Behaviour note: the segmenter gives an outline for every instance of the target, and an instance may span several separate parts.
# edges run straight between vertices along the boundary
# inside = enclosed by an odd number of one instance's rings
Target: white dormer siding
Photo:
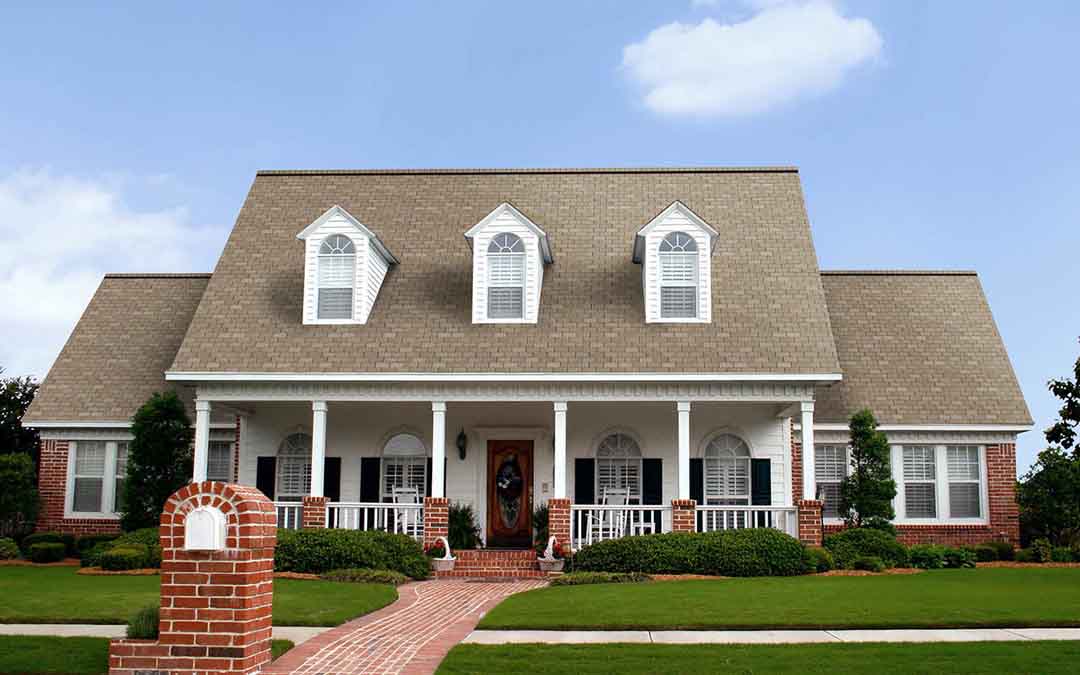
[[[646,323],[711,323],[711,254],[718,232],[680,202],[676,201],[639,231],[635,240],[633,261],[642,265],[642,280]],[[695,288],[696,292],[690,300],[682,289]],[[666,238],[669,242],[671,252],[662,252],[661,247]],[[693,240],[693,245],[687,245],[681,234]],[[662,300],[665,296],[664,287],[668,287],[666,305]]]
[[[365,324],[370,315],[389,266],[398,262],[376,235],[341,207],[334,206],[296,236],[305,243],[303,318],[304,325],[321,324]],[[324,313],[320,316],[319,296],[321,285],[340,289],[348,286],[349,274],[329,255],[324,255],[323,244],[328,241],[333,244],[329,249],[340,250],[338,236],[347,237],[352,243],[352,292],[350,312],[341,313],[341,303],[324,303]],[[331,306],[338,310],[331,313],[325,312]]]
[[[473,262],[472,313],[473,323],[537,323],[539,312],[544,265],[552,261],[546,235],[539,227],[511,205],[503,203],[465,234],[472,244]],[[523,302],[521,316],[507,316],[506,310],[514,306],[512,289],[518,286],[520,280]],[[491,315],[489,301],[492,287],[505,289],[494,305],[504,311]],[[504,244],[513,241],[513,236],[520,240],[521,254],[516,253],[517,247],[508,250]]]

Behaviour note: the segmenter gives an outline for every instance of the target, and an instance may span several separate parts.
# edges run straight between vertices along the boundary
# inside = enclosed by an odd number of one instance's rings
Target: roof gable
[[[710,253],[715,249],[716,239],[720,233],[688,207],[677,199],[637,231],[634,242],[632,259],[634,263],[641,263],[644,256],[645,241],[648,234],[658,226],[667,221],[672,215],[677,214],[681,215],[700,230],[708,235],[710,244]]]
[[[541,255],[545,264],[551,264],[553,259],[547,233],[511,204],[507,202],[503,202],[477,223],[466,231],[464,235],[466,239],[471,239],[491,225],[503,215],[508,215],[535,234],[539,238]]]
[[[350,224],[361,234],[370,240],[373,247],[387,263],[393,265],[399,263],[398,259],[394,256],[376,234],[364,225],[346,210],[338,205],[334,205],[296,235],[296,238],[302,241],[319,232],[326,223],[336,217],[340,217]]]

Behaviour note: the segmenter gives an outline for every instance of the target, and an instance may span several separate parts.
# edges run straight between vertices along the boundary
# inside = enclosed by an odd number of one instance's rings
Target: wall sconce
[[[456,445],[459,452],[459,457],[463,462],[466,458],[468,440],[463,428],[462,428],[456,438]]]

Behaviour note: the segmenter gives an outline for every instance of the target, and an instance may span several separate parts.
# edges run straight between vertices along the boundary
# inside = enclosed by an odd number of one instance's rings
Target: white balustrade
[[[709,532],[721,530],[770,527],[796,537],[798,533],[797,509],[793,507],[726,505],[697,505],[696,510],[696,528],[698,532]]]
[[[300,529],[302,526],[302,504],[298,502],[274,502],[277,518],[277,527],[285,529]]]
[[[623,537],[665,532],[671,532],[671,507],[659,505],[584,505],[572,504],[571,509],[571,533],[572,547],[575,551],[596,542]]]
[[[423,539],[423,504],[386,503],[376,502],[332,502],[327,504],[327,527],[339,529],[370,530],[378,530],[409,535],[419,540]]]

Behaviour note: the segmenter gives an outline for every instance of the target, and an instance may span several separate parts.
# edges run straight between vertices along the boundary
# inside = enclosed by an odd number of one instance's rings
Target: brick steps
[[[536,552],[530,549],[519,550],[511,549],[479,549],[475,550],[453,551],[457,560],[454,570],[447,572],[437,572],[435,577],[442,578],[547,578],[549,574],[540,570],[536,560]]]

